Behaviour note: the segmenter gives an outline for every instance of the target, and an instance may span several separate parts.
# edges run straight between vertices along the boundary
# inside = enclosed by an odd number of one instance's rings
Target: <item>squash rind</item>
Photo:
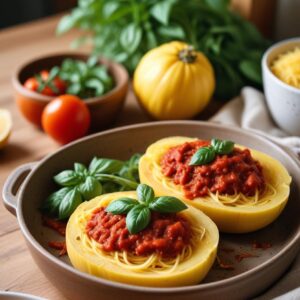
[[[178,266],[174,273],[168,274],[164,274],[137,272],[124,269],[113,263],[100,257],[96,257],[84,249],[80,241],[77,237],[83,234],[76,223],[76,218],[79,212],[83,210],[88,210],[93,207],[106,206],[112,201],[122,197],[130,197],[137,198],[136,192],[118,192],[97,197],[87,202],[82,203],[71,216],[68,222],[66,232],[66,239],[68,254],[72,264],[75,268],[87,273],[110,280],[131,284],[145,286],[166,287],[190,285],[199,283],[204,278],[214,262],[216,255],[219,238],[218,230],[215,224],[204,214],[191,207],[181,213],[196,222],[203,225],[206,229],[206,234],[204,239],[195,250],[191,258]]]
[[[152,186],[157,195],[172,195],[177,197],[189,205],[191,205],[208,215],[217,225],[220,231],[230,233],[242,233],[251,232],[262,228],[273,222],[279,216],[286,204],[289,196],[291,179],[287,171],[281,163],[268,155],[256,150],[250,149],[253,157],[260,162],[263,168],[266,181],[273,184],[276,188],[277,193],[268,204],[262,206],[242,207],[232,207],[221,205],[215,202],[204,202],[201,197],[190,200],[185,197],[181,186],[174,184],[170,178],[165,177],[162,173],[156,174],[153,163],[159,164],[161,156],[171,147],[187,142],[192,141],[197,139],[185,137],[171,137],[162,139],[149,146],[145,153],[142,157],[139,164],[139,171],[141,182]],[[163,185],[164,180],[167,184]],[[237,146],[242,148],[244,146]]]

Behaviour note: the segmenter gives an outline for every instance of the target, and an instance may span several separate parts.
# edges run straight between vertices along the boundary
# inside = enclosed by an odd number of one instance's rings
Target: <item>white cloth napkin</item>
[[[246,87],[241,90],[241,95],[227,103],[219,112],[210,119],[210,121],[217,122],[240,127],[257,131],[261,134],[263,134],[277,142],[291,148],[296,154],[300,155],[300,137],[290,136],[275,125],[268,111],[264,97],[264,95],[259,91],[251,87]]]
[[[239,97],[235,98],[229,102],[215,115],[209,120],[211,121],[236,126],[257,131],[259,133],[264,135],[278,143],[290,148],[298,155],[300,155],[300,137],[290,136],[276,126],[269,114],[263,94],[259,91],[250,87],[243,88]],[[279,300],[300,299],[300,255],[299,255],[287,273],[267,291],[263,294],[255,299],[257,300],[274,299]]]

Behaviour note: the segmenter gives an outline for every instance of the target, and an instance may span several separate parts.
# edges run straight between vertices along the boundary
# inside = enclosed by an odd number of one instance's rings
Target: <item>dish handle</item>
[[[4,184],[2,193],[3,201],[4,205],[8,211],[14,215],[16,215],[17,205],[17,198],[18,200],[17,194],[25,179],[37,164],[36,162],[30,162],[32,163],[27,163],[20,166],[13,171],[8,177]]]

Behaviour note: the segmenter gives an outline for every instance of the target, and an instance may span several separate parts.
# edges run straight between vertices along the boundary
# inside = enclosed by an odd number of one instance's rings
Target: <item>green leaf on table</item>
[[[61,202],[59,206],[58,217],[60,219],[65,219],[69,217],[74,211],[81,202],[82,204],[82,198],[79,191],[78,192],[77,188],[73,188],[65,195]]]
[[[145,205],[135,205],[129,212],[126,217],[126,226],[129,231],[131,234],[135,234],[141,231],[145,228],[146,228],[150,221],[151,217],[151,213],[149,208],[144,206]]]
[[[187,207],[182,201],[181,202],[178,198],[169,196],[161,196],[163,197],[154,198],[156,199],[152,202],[150,204],[149,208],[154,211],[156,211],[162,213],[177,213],[188,208]]]
[[[138,201],[135,199],[124,197],[125,198],[120,198],[117,200],[112,202],[107,206],[105,210],[110,213],[115,214],[127,214],[134,206],[139,205]]]

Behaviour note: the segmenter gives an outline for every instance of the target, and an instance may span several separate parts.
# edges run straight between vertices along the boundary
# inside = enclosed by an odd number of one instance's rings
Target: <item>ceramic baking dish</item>
[[[189,299],[245,299],[257,295],[267,288],[279,278],[292,262],[300,248],[300,220],[299,216],[300,206],[300,168],[299,163],[293,154],[267,139],[252,132],[207,122],[191,121],[171,121],[141,124],[110,130],[87,137],[62,148],[38,162],[29,163],[14,170],[5,183],[3,193],[4,203],[8,210],[17,215],[20,227],[32,256],[42,271],[53,284],[69,299],[99,299],[112,300],[120,297],[124,300],[137,299],[141,300],[166,299],[174,300]],[[176,135],[196,137],[207,139],[214,137],[233,140],[237,143],[265,152],[282,162],[292,177],[291,195],[287,205],[280,217],[273,223],[262,230],[248,234],[221,234],[219,249],[233,249],[233,253],[219,252],[219,257],[234,264],[234,270],[225,270],[215,265],[202,283],[192,286],[169,288],[141,287],[114,282],[95,277],[81,272],[72,267],[67,257],[59,258],[56,252],[48,248],[48,241],[61,238],[54,232],[42,225],[41,216],[39,209],[42,202],[55,188],[52,177],[63,169],[71,168],[74,162],[88,163],[94,156],[124,159],[137,152],[143,153],[148,145],[161,138]],[[242,251],[251,251],[256,256],[239,262],[234,259],[234,255]],[[264,250],[260,249],[253,250],[251,244],[254,240],[271,243],[272,247]]]

